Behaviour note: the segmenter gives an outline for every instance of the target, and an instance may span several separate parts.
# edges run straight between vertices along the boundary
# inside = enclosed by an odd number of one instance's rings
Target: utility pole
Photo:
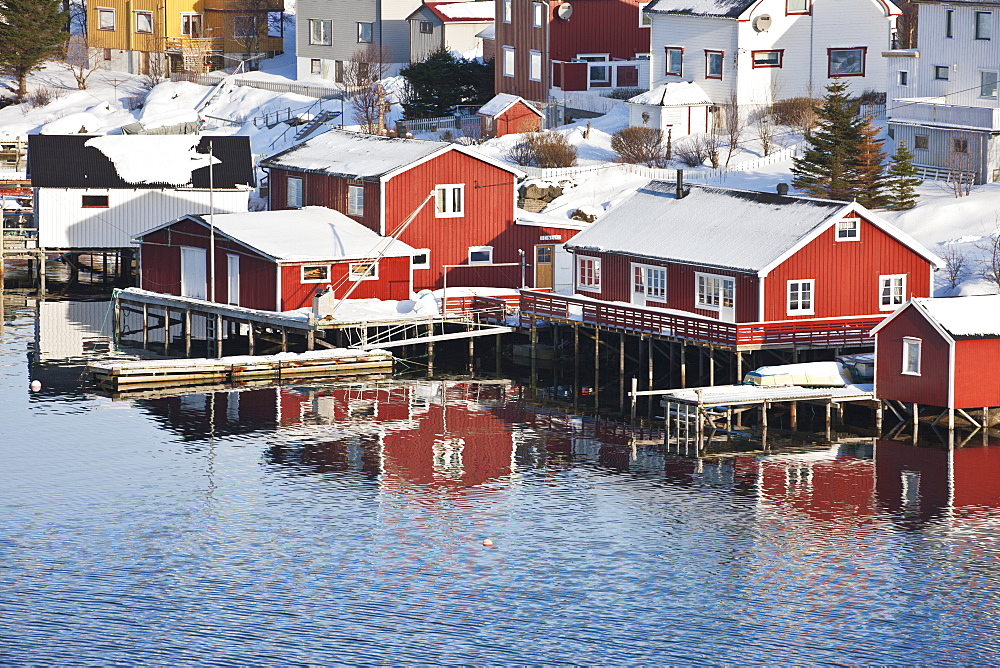
[[[209,250],[209,300],[214,303],[216,299],[215,271],[216,267],[215,256],[215,237],[214,214],[214,166],[213,143],[210,139],[209,144],[209,206],[210,210],[209,215],[210,235]]]

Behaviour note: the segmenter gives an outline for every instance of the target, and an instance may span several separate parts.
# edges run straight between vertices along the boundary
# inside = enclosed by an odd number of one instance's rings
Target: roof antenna
[[[676,169],[676,198],[679,200],[684,197],[684,182],[683,169]]]

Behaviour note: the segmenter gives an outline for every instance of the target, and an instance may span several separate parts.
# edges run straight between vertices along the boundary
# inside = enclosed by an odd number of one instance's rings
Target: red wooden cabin
[[[285,311],[311,306],[316,291],[330,288],[338,298],[350,291],[351,299],[375,298],[387,300],[409,299],[412,291],[411,262],[414,250],[404,243],[380,236],[338,212],[320,207],[309,207],[301,210],[214,215],[215,301],[262,310]],[[212,221],[208,215],[188,215],[145,232],[138,239],[140,247],[140,286],[146,290],[201,299],[212,298],[208,286],[211,268],[208,252],[212,235]]]
[[[517,96],[502,93],[497,95],[489,102],[477,111],[481,121],[481,128],[483,137],[498,137],[510,134],[538,131],[541,127],[543,115],[536,107]]]
[[[495,92],[518,95],[528,100],[546,102],[552,87],[568,91],[644,86],[637,60],[650,56],[650,25],[641,10],[649,2],[636,0],[589,0],[570,3],[563,0],[497,0],[497,14],[495,22]]]
[[[858,204],[694,185],[677,198],[675,185],[653,181],[568,241],[565,248],[575,255],[575,289],[579,297],[526,295],[521,310],[566,317],[744,350],[770,346],[833,346],[871,344],[870,329],[909,298],[930,295],[933,270],[942,262],[912,238]]]
[[[379,234],[397,237],[417,250],[412,267],[415,290],[443,288],[445,271],[448,286],[521,287],[520,254],[509,233],[514,223],[517,178],[523,175],[517,169],[456,144],[386,137],[332,130],[261,162],[270,171],[270,209],[276,210],[315,205],[333,208]],[[404,227],[406,220],[416,212],[415,218]]]
[[[876,342],[875,393],[881,399],[956,409],[982,408],[1000,406],[1000,295],[929,299],[913,299],[873,330]]]

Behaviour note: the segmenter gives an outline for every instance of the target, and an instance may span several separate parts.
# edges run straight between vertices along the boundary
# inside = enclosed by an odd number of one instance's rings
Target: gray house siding
[[[950,171],[970,171],[975,173],[975,182],[979,184],[1000,179],[1000,138],[989,132],[951,128],[940,128],[924,125],[919,125],[889,120],[888,127],[895,146],[905,143],[914,155],[913,163],[919,167],[928,167]],[[965,153],[955,153],[955,140],[964,140],[967,149]],[[917,148],[917,136],[926,137],[927,149]]]
[[[423,6],[412,15],[409,21],[410,25],[410,62],[422,61],[428,55],[442,46],[444,28],[439,18]],[[432,23],[433,28],[431,33],[424,33],[419,30],[422,22]]]

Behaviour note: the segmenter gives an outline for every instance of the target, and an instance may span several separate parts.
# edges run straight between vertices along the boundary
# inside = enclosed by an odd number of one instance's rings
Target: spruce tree
[[[850,100],[847,93],[847,83],[838,80],[828,85],[821,105],[814,108],[818,118],[816,128],[806,133],[805,140],[807,145],[801,157],[796,157],[792,169],[794,187],[814,197],[852,201],[856,193],[858,177],[855,158],[858,154],[862,140],[861,128],[862,122],[857,116],[857,105]]]
[[[861,140],[856,153],[852,158],[854,165],[853,185],[854,189],[854,198],[862,205],[869,208],[880,208],[886,206],[887,201],[885,168],[884,164],[887,154],[883,150],[883,141],[877,138],[878,130],[869,117],[863,120],[859,129]]]
[[[67,35],[63,30],[66,25],[66,17],[60,12],[61,0],[0,0],[0,45],[0,70],[13,75],[18,83],[18,99],[23,98],[27,93],[26,80],[29,73],[40,68],[44,61],[58,54]]]
[[[403,68],[399,73],[406,79],[409,95],[402,105],[407,118],[440,117],[450,114],[457,104],[484,104],[491,96],[486,93],[492,90],[493,72],[493,61],[482,63],[457,57],[445,49],[439,49],[420,62],[413,63]]]
[[[911,163],[914,155],[902,141],[891,159],[886,186],[887,196],[887,205],[890,209],[899,211],[911,209],[916,205],[918,197],[914,189],[923,182],[917,175],[917,168]]]

